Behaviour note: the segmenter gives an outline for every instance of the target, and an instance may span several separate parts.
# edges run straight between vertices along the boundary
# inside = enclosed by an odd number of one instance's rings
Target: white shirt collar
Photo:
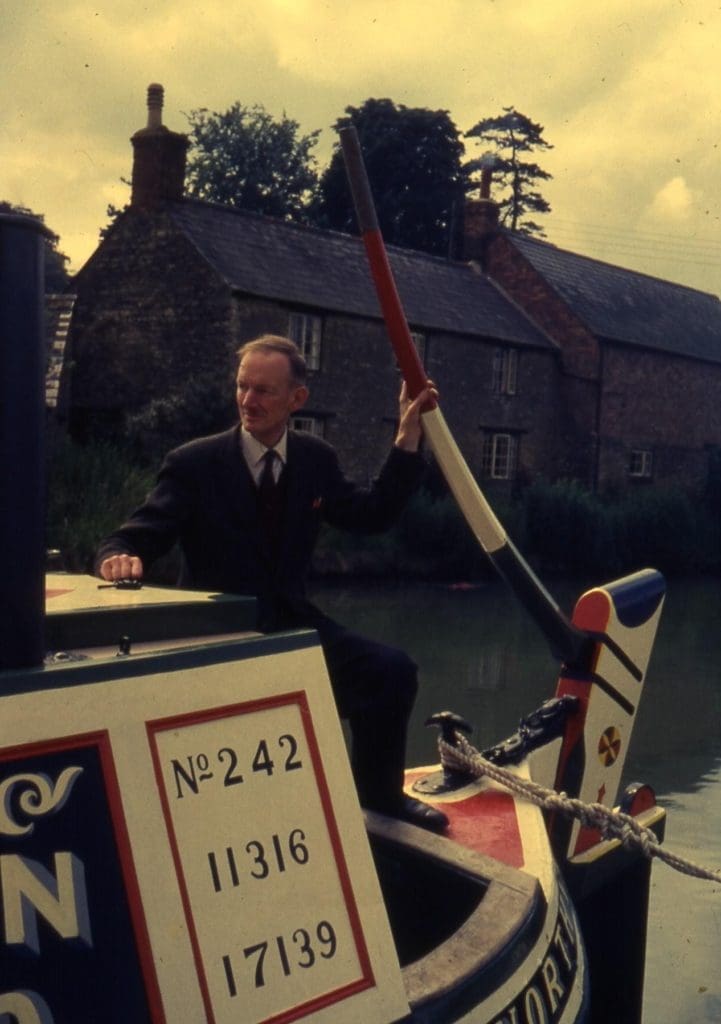
[[[269,449],[254,437],[241,426],[241,449],[248,466],[255,477],[260,474],[262,467],[261,460]],[[281,438],[273,448],[280,459],[284,466],[287,458],[287,437],[288,433],[286,429]]]

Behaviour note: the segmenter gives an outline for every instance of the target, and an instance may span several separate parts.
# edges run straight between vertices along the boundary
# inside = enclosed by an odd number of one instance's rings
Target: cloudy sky
[[[541,190],[554,209],[543,221],[548,240],[562,247],[721,295],[721,0],[409,0],[117,0],[0,0],[0,82],[4,104],[0,118],[0,199],[43,213],[76,271],[94,250],[109,202],[124,205],[131,166],[130,134],[146,124],[146,85],[158,81],[165,86],[164,122],[175,131],[187,130],[184,112],[201,107],[223,112],[237,100],[299,121],[303,133],[323,129],[316,153],[320,165],[327,161],[334,139],[330,127],[348,104],[357,106],[370,97],[387,97],[399,104],[447,110],[461,131],[511,105],[544,127],[544,137],[555,149],[539,154],[538,162],[554,176]],[[478,153],[469,139],[467,154]]]

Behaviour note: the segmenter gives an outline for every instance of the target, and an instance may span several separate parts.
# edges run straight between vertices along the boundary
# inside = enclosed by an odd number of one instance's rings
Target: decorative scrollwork
[[[55,783],[44,773],[31,773],[14,775],[0,782],[0,834],[8,836],[30,835],[35,827],[34,822],[20,823],[15,816],[14,806],[29,818],[36,818],[60,810],[69,797],[73,784],[84,769],[78,766],[69,766],[62,771]]]

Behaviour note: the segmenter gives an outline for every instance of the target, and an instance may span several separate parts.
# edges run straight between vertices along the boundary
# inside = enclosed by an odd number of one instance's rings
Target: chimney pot
[[[482,155],[479,162],[481,169],[480,194],[481,199],[486,200],[490,199],[490,193],[492,177],[493,172],[496,166],[496,156],[491,152],[487,152]]]
[[[499,221],[499,207],[496,201],[491,198],[491,189],[492,175],[498,164],[497,156],[490,151],[483,154],[478,163],[481,173],[478,198],[472,199],[466,196],[462,209],[462,216],[458,218],[457,226],[453,233],[451,248],[451,258],[483,264],[488,241],[498,231]]]
[[[164,99],[164,90],[162,85],[153,83],[148,86],[147,95],[147,102],[148,114],[147,129],[154,130],[162,127],[162,111]]]
[[[495,234],[498,228],[499,216],[499,211],[497,203],[489,198],[482,197],[477,199],[467,199],[464,207],[463,228],[463,259],[468,260],[475,260],[483,263],[487,243],[491,236]]]

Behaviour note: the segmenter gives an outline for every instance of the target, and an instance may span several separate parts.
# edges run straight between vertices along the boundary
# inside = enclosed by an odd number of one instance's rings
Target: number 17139
[[[272,939],[260,941],[244,948],[242,954],[253,980],[254,988],[261,988],[273,980],[288,977],[297,969],[307,970],[316,967],[320,961],[333,959],[337,950],[337,938],[332,925],[327,921],[320,921],[311,932],[301,927],[294,930],[290,936],[277,935]],[[223,955],[222,960],[230,997],[238,995],[239,981],[231,955]]]

